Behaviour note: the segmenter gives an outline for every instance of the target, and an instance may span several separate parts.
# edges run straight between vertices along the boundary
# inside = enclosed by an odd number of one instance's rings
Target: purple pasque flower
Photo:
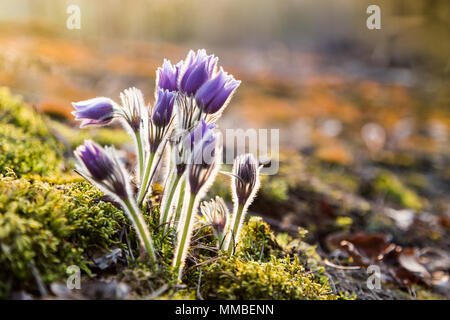
[[[171,65],[173,64],[168,60],[164,59],[163,65],[157,69],[157,73],[156,88],[165,90],[174,91],[178,91],[178,80],[179,76],[182,66],[182,60],[175,65]]]
[[[259,187],[259,164],[256,158],[251,154],[244,154],[237,157],[234,162],[233,171],[232,185],[233,193],[238,202],[239,205],[244,205],[249,199],[251,200],[255,196],[256,192]]]
[[[77,167],[79,173],[89,181],[96,185],[105,191],[122,199],[128,198],[128,186],[124,170],[115,152],[114,148],[103,148],[97,144],[90,140],[85,140],[83,145],[78,146],[74,153],[80,162],[80,166]]]
[[[158,89],[157,99],[154,106],[152,116],[152,122],[155,126],[160,127],[165,127],[169,125],[172,119],[173,110],[176,96],[176,93],[168,90]]]
[[[240,84],[240,81],[235,80],[233,76],[228,74],[221,69],[215,76],[204,83],[198,90],[195,95],[195,99],[198,105],[204,113],[213,114],[224,108],[231,97],[233,93]]]
[[[201,86],[208,80],[212,77],[215,71],[218,59],[218,58],[213,55],[207,55],[205,50],[201,49],[195,53],[191,50],[188,54],[185,60],[183,66],[183,70],[179,82],[179,90],[183,93],[189,95],[194,95]]]
[[[217,156],[218,144],[218,138],[217,134],[213,129],[215,125],[208,125],[202,120],[198,126],[190,136],[191,149],[190,158],[188,166],[188,178],[191,194],[197,194],[214,176],[215,169],[219,166],[216,165],[218,160]]]
[[[71,113],[75,116],[75,120],[82,120],[80,128],[84,127],[88,125],[102,125],[110,123],[113,119],[115,115],[115,103],[111,99],[104,97],[99,97],[91,99],[72,103],[72,106],[76,109]]]

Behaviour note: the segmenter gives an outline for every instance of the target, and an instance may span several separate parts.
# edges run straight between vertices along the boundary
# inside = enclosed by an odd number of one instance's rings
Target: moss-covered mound
[[[67,277],[66,270],[69,265],[78,265],[86,275],[91,275],[93,252],[105,252],[121,245],[119,235],[124,226],[130,231],[130,227],[121,211],[108,202],[102,201],[102,194],[87,183],[71,177],[36,180],[36,175],[18,179],[11,170],[8,175],[0,178],[0,270],[0,297],[8,297],[12,291],[22,289],[37,294],[37,275],[45,285],[57,281],[64,282]],[[124,270],[115,274],[112,278],[123,279],[138,293],[143,292],[136,281],[136,275],[145,275],[145,282],[153,283],[155,287],[167,284],[172,288],[166,298],[177,298],[196,297],[197,283],[201,282],[200,295],[205,298],[216,299],[336,299],[318,265],[321,259],[314,255],[314,249],[297,239],[296,249],[292,250],[292,244],[281,246],[267,224],[259,218],[252,218],[244,227],[242,242],[235,256],[231,259],[219,253],[219,259],[210,259],[216,255],[193,247],[190,254],[199,262],[197,266],[190,263],[184,282],[189,286],[181,290],[176,284],[176,276],[170,271],[170,261],[174,239],[169,233],[165,235],[159,231],[154,233],[155,243],[160,249],[159,254],[163,266],[158,275],[152,274],[142,263],[123,266]],[[211,229],[206,228],[194,241],[201,238],[204,246],[213,245]],[[132,251],[137,255],[137,248],[131,235]],[[153,224],[154,220],[148,217],[149,224]]]
[[[44,283],[48,283],[65,278],[67,265],[76,265],[89,273],[87,266],[89,253],[96,249],[105,249],[113,247],[118,241],[118,232],[125,221],[122,212],[110,204],[102,201],[96,201],[101,195],[98,191],[85,182],[72,182],[64,184],[55,184],[43,181],[37,181],[31,182],[23,178],[18,179],[12,175],[0,179],[0,297],[5,297],[13,290],[24,289],[33,291],[36,287],[36,273]]]
[[[301,234],[296,240],[284,234],[278,240],[268,226],[260,217],[252,217],[244,226],[240,244],[235,255],[230,258],[225,254],[220,252],[217,259],[206,251],[200,252],[197,264],[188,266],[185,282],[191,287],[196,289],[189,296],[206,299],[307,299],[332,300],[345,297],[333,294],[322,268],[320,258],[313,247],[301,241]],[[195,251],[191,249],[191,253],[195,258]],[[200,238],[206,235],[199,235]]]
[[[6,174],[7,167],[11,169],[19,176],[30,173],[34,173],[42,175],[49,175],[57,173],[62,162],[61,151],[61,147],[52,136],[43,119],[39,114],[33,111],[18,98],[12,97],[8,89],[4,88],[0,88],[0,173]]]

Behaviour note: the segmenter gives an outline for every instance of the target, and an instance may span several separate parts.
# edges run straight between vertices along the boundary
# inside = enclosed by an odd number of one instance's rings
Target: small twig
[[[324,259],[324,263],[328,266],[338,269],[343,270],[358,270],[362,268],[359,266],[343,266],[337,265],[331,262],[326,259]]]
[[[223,255],[215,257],[202,262],[189,267],[186,271],[186,272],[192,269],[203,265],[209,263],[213,262],[223,257]]]
[[[167,284],[165,284],[163,285],[152,293],[152,294],[147,297],[148,300],[152,300],[156,298],[166,291],[169,287]]]
[[[128,249],[128,251],[132,260],[133,264],[135,261],[135,259],[132,252],[128,236],[127,232],[125,227],[124,226],[125,237]]]
[[[192,231],[196,233],[194,234],[193,234],[192,238],[195,238],[201,230],[210,226],[211,225],[204,225],[202,226],[197,228]]]
[[[217,248],[213,247],[206,246],[199,244],[200,245],[191,246],[191,249],[201,249],[208,250],[215,253],[217,252]]]
[[[262,259],[264,251],[265,241],[263,241],[262,248],[260,254],[259,262],[260,261],[262,261]]]

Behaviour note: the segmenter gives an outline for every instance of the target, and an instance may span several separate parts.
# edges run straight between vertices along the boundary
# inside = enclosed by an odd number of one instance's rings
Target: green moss
[[[48,185],[33,185],[23,179],[16,180],[11,178],[2,178],[0,185],[0,257],[1,281],[0,296],[6,295],[9,290],[19,284],[28,287],[35,287],[30,266],[34,265],[38,270],[44,282],[51,282],[63,274],[67,265],[75,264],[79,265],[81,261],[81,254],[83,250],[74,246],[66,240],[73,231],[69,224],[62,208],[64,204],[58,192],[53,192]]]
[[[30,173],[35,173],[45,175],[53,174],[59,171],[59,166],[61,162],[61,157],[57,155],[53,147],[48,145],[45,141],[38,137],[29,136],[21,129],[8,124],[0,124],[0,174],[6,174],[6,168],[10,168],[20,176]]]
[[[327,284],[318,282],[314,275],[306,273],[304,268],[297,256],[292,259],[287,256],[280,259],[273,257],[268,262],[250,261],[246,261],[237,255],[229,259],[225,258],[205,269],[200,290],[201,294],[204,298],[227,299],[336,299],[335,295],[331,294],[330,289]]]
[[[118,244],[119,237],[118,236],[123,225],[127,225],[128,221],[121,210],[114,207],[111,203],[102,201],[102,193],[92,186],[87,182],[83,182],[74,184],[59,186],[64,192],[67,206],[65,210],[67,218],[74,231],[70,239],[73,243],[82,247],[86,250],[91,248],[96,249],[105,249]]]
[[[0,174],[7,174],[7,168],[12,169],[19,176],[30,173],[34,173],[44,175],[48,175],[57,173],[62,162],[62,158],[59,151],[61,147],[50,133],[42,117],[27,106],[19,99],[11,96],[9,92],[6,88],[0,88]]]
[[[204,264],[190,271],[185,277],[186,282],[192,290],[196,290],[197,294],[206,299],[338,299],[336,295],[332,294],[326,278],[322,273],[323,269],[316,266],[319,258],[315,252],[314,248],[304,243],[299,239],[294,240],[287,235],[283,235],[282,247],[268,225],[258,217],[252,217],[244,226],[240,244],[235,255],[230,258],[224,255],[212,262],[208,262],[208,258],[204,257]]]
[[[377,176],[373,183],[373,189],[376,194],[383,197],[385,196],[389,199],[396,202],[405,207],[407,207],[418,211],[422,209],[423,206],[420,197],[412,190],[407,187],[402,183],[398,177],[391,173],[384,171]]]
[[[244,227],[242,231],[237,254],[248,260],[269,261],[272,256],[279,257],[285,255],[282,248],[278,243],[268,224],[263,221],[260,217],[251,217]]]
[[[9,177],[0,177],[0,271],[0,297],[8,296],[10,291],[22,288],[29,290],[36,287],[35,279],[31,271],[32,265],[37,271],[45,284],[66,277],[66,267],[70,265],[77,265],[84,270],[89,273],[87,255],[90,249],[106,249],[118,244],[118,235],[125,220],[122,212],[110,204],[99,200],[101,193],[85,182],[59,185],[41,181],[35,181],[31,182],[24,179],[16,179],[11,172]]]
[[[288,193],[289,189],[288,183],[285,179],[278,177],[261,176],[261,187],[260,192],[261,196],[273,201],[279,202],[287,200],[289,197]]]
[[[0,120],[3,125],[7,123],[17,127],[23,128],[29,135],[38,136],[45,138],[49,135],[49,131],[42,117],[36,112],[35,112],[29,107],[18,97],[12,96],[8,88],[0,87]]]

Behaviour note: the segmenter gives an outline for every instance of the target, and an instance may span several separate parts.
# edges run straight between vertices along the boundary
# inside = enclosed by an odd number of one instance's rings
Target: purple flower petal
[[[163,65],[157,69],[157,87],[165,90],[174,91],[178,91],[178,79],[182,64],[182,61],[175,65],[172,65],[170,61],[165,59]]]
[[[179,89],[184,93],[191,95],[195,94],[198,89],[209,79],[211,78],[213,74],[216,67],[217,62],[217,58],[212,55],[207,55],[205,50],[198,50],[196,54],[191,50],[185,60],[184,65],[184,71],[181,77],[179,85]]]
[[[217,112],[222,109],[233,92],[239,85],[241,81],[236,81],[232,75],[229,75],[221,69],[217,75],[213,78],[204,83],[198,90],[195,96],[196,101],[199,106],[204,112],[209,114],[213,114]]]
[[[111,99],[103,97],[99,97],[92,99],[86,100],[74,103],[71,105],[76,109],[71,113],[75,116],[75,120],[83,120],[81,126],[83,127],[90,124],[104,124],[108,123],[113,119],[114,115],[114,103]]]

